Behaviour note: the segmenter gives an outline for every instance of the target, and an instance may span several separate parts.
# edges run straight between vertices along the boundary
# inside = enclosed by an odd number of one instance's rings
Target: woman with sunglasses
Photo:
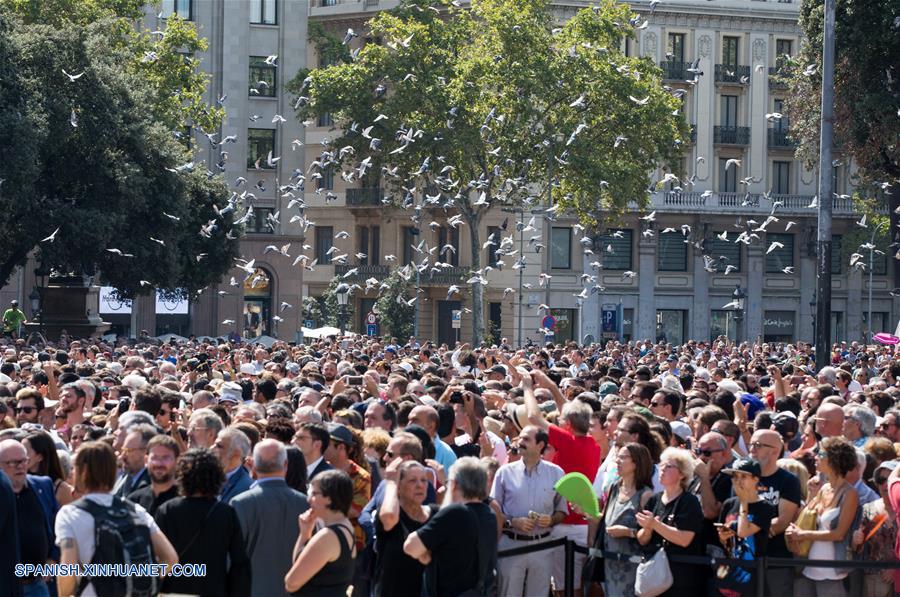
[[[891,472],[898,468],[900,462],[893,460],[881,463],[875,470],[872,481],[879,491],[880,499],[863,506],[861,523],[850,539],[854,551],[858,553],[861,560],[879,562],[891,562],[897,560],[894,549],[897,537],[897,525],[896,514],[888,498],[887,482]],[[863,594],[869,597],[889,597],[893,595],[893,570],[866,569],[864,573],[864,585]]]

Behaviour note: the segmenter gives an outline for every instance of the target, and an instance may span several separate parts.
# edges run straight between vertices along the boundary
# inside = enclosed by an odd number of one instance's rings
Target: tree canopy
[[[359,51],[343,55],[321,38],[318,43],[338,64],[297,74],[290,87],[295,94],[298,118],[331,113],[344,127],[315,165],[343,169],[343,179],[372,186],[385,185],[391,193],[386,202],[411,212],[411,221],[418,227],[424,209],[435,208],[457,213],[468,228],[472,251],[473,340],[479,341],[483,330],[483,289],[491,270],[482,266],[478,225],[490,207],[545,205],[548,219],[567,210],[593,229],[603,217],[623,212],[631,202],[646,203],[650,174],[662,163],[674,161],[689,130],[680,112],[680,101],[661,86],[659,70],[651,60],[625,56],[620,50],[622,38],[633,37],[640,20],[623,5],[607,0],[558,25],[547,0],[473,0],[469,9],[458,9],[449,1],[404,0],[397,9],[378,13],[367,25],[366,35],[381,42],[367,44]],[[421,272],[444,266],[425,250],[414,258]],[[515,255],[501,239],[489,239],[500,254]],[[552,194],[552,207],[544,202]]]
[[[883,183],[900,181],[900,86],[896,70],[900,53],[900,27],[896,20],[896,2],[892,0],[836,0],[835,51],[834,127],[837,144],[859,167],[862,183],[882,188]],[[824,20],[824,0],[804,0],[800,12],[800,26],[804,36],[799,53],[789,64],[789,81],[792,92],[787,97],[787,107],[791,120],[791,133],[798,141],[797,155],[810,167],[815,167],[818,161],[821,106],[821,74]]]
[[[218,111],[191,105],[203,92],[206,80],[182,71],[193,69],[177,51],[185,46],[199,48],[194,29],[174,18],[152,41],[143,33],[134,33],[129,2],[76,1],[44,3],[0,0],[0,208],[6,221],[0,246],[0,277],[4,282],[37,246],[40,264],[61,273],[98,274],[127,297],[157,288],[192,293],[216,281],[232,267],[237,248],[226,186],[199,164],[192,164],[190,148],[176,138],[189,122],[216,125]],[[70,9],[67,19],[45,17],[64,6]]]

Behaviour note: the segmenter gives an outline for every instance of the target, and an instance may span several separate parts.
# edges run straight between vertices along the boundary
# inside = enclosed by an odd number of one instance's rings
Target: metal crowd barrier
[[[849,568],[857,570],[876,569],[900,569],[900,561],[880,562],[857,560],[823,560],[815,559],[762,557],[751,560],[706,556],[675,556],[669,555],[669,562],[715,567],[723,565],[757,569],[757,597],[764,597],[766,584],[766,568],[771,567],[804,567]],[[508,557],[564,547],[565,567],[565,597],[573,597],[576,584],[574,577],[574,555],[578,553],[622,561],[630,561],[636,564],[644,560],[642,556],[583,547],[568,538],[559,538],[550,541],[498,551],[498,558]],[[581,587],[581,579],[577,579],[578,586]]]

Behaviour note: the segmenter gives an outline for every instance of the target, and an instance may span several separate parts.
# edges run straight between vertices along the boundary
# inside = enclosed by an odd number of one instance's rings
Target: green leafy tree
[[[650,60],[625,56],[619,49],[622,37],[632,37],[637,21],[626,6],[609,0],[579,12],[559,28],[546,0],[473,0],[469,9],[456,9],[449,0],[404,0],[397,9],[378,13],[367,25],[372,37],[380,37],[385,44],[368,44],[351,60],[312,71],[303,71],[291,82],[300,119],[330,112],[345,126],[320,163],[345,168],[344,178],[388,186],[393,205],[416,209],[411,220],[419,226],[421,207],[442,207],[460,214],[469,231],[473,275],[470,283],[474,305],[483,305],[483,285],[488,272],[482,268],[482,242],[477,228],[490,207],[534,205],[552,197],[555,210],[569,211],[594,228],[602,218],[620,214],[633,201],[646,204],[649,176],[659,163],[673,162],[690,130],[679,113],[680,102],[661,87],[659,70]],[[473,341],[481,340],[484,324],[483,308],[473,309]]]
[[[322,310],[320,300],[316,297],[308,296],[303,299],[303,307],[304,319],[311,319],[314,323],[314,327],[319,327],[324,325],[325,318]]]
[[[0,235],[0,281],[4,282],[36,247],[43,267],[66,273],[99,274],[126,298],[157,288],[193,295],[231,269],[237,252],[237,231],[233,233],[233,210],[226,207],[228,192],[222,181],[191,162],[189,150],[173,136],[172,122],[189,114],[168,111],[158,103],[159,89],[146,72],[125,67],[132,56],[121,40],[122,19],[110,15],[86,24],[70,21],[47,23],[8,11],[11,3],[30,17],[34,4],[0,1],[0,181],[0,207],[7,223]],[[54,240],[39,242],[52,234]]]
[[[399,270],[394,270],[391,274],[382,284],[380,295],[376,303],[380,327],[379,331],[382,336],[392,336],[402,339],[412,336],[414,329],[415,307],[407,302],[415,293],[415,289],[408,279],[401,275]]]
[[[836,141],[859,168],[862,182],[877,184],[900,179],[900,119],[897,114],[900,104],[900,86],[896,70],[900,47],[900,27],[896,24],[897,5],[895,0],[836,0],[835,53],[834,125]],[[797,155],[810,167],[815,167],[818,161],[821,106],[821,72],[824,24],[824,0],[803,0],[799,22],[803,36],[799,54],[788,63],[788,81],[792,89],[786,98],[787,110],[791,120],[791,133],[798,143]],[[900,194],[893,192],[894,203],[900,201]]]

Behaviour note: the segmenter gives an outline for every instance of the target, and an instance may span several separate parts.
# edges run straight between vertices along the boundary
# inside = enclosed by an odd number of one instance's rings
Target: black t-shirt
[[[153,517],[161,505],[178,496],[178,488],[174,485],[167,490],[162,492],[158,496],[153,493],[152,485],[148,485],[130,493],[127,497],[129,500],[142,506]]]
[[[704,550],[703,530],[704,518],[701,505],[698,498],[689,492],[684,492],[675,499],[666,504],[662,503],[662,492],[652,495],[644,508],[652,513],[665,524],[681,530],[695,531],[694,538],[688,546],[682,547],[670,542],[665,541],[665,549],[668,556],[683,555],[702,555]],[[669,561],[673,577],[673,588],[699,590],[704,586],[705,573],[702,567]],[[663,543],[663,538],[655,531],[650,542],[644,549],[648,555],[654,554]]]
[[[760,498],[776,508],[776,516],[780,500],[787,500],[799,506],[802,499],[799,480],[796,476],[789,472],[779,468],[775,473],[769,476],[760,478],[759,487],[759,494]],[[772,537],[768,546],[768,555],[772,557],[785,558],[793,557],[786,545],[783,532]]]
[[[20,555],[20,562],[26,564],[45,564],[50,553],[50,543],[44,513],[37,496],[27,483],[24,488],[16,495],[17,511],[21,554]]]
[[[736,536],[732,539],[730,549],[725,550],[731,558],[751,561],[763,556],[769,555],[768,548],[770,542],[768,534],[772,519],[777,518],[777,508],[765,501],[761,500],[754,503],[748,504],[748,518],[752,523],[760,528],[758,533],[741,539]],[[756,579],[755,568],[746,568],[731,566],[725,579],[719,579],[716,586],[738,592],[744,595],[751,596],[756,595]],[[720,515],[719,522],[736,531],[740,512],[740,500],[735,496],[726,501]]]
[[[399,522],[389,531],[385,531],[377,512],[374,517],[376,530],[375,541],[376,558],[374,580],[374,596],[420,597],[422,593],[422,585],[425,566],[416,560],[406,555],[403,550],[403,544],[409,534],[417,531],[426,523],[421,523],[408,516],[401,507]],[[430,518],[434,516],[435,510],[425,506]]]
[[[429,596],[437,597],[456,597],[468,590],[477,588],[480,579],[484,579],[484,586],[488,589],[493,586],[493,572],[496,568],[497,536],[497,525],[495,515],[487,504],[470,502],[463,504],[454,504],[443,508],[427,523],[420,528],[417,534],[424,545],[431,553],[431,564],[426,568],[425,581]]]
[[[732,496],[732,482],[731,477],[725,474],[720,472],[710,480],[712,491],[718,503],[723,503]],[[704,519],[703,530],[703,541],[705,545],[718,545],[718,534],[715,527],[715,519]],[[695,477],[694,482],[690,485],[690,490],[701,502],[701,510],[702,508],[702,502],[699,479]]]

